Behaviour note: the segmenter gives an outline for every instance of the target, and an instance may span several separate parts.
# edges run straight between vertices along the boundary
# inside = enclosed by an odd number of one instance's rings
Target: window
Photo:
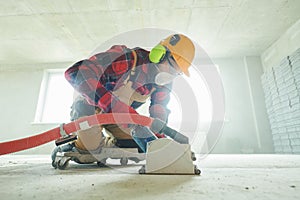
[[[74,89],[72,87],[66,80],[64,77],[64,70],[60,69],[58,70],[45,70],[42,83],[41,85],[38,104],[35,119],[35,123],[58,123],[69,122],[70,118],[69,114],[71,105],[72,105]]]

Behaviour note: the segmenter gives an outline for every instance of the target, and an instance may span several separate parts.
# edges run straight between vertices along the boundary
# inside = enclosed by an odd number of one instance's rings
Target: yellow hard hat
[[[175,60],[177,64],[181,70],[185,75],[189,76],[189,73],[188,68],[190,67],[195,55],[195,47],[192,41],[186,36],[182,34],[173,34],[168,37],[160,42],[161,43],[159,44],[164,46],[168,49]]]

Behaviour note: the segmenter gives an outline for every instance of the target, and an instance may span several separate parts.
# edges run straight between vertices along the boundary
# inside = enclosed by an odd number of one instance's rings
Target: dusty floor
[[[181,175],[139,175],[137,172],[141,165],[132,164],[126,167],[113,166],[113,169],[109,168],[98,168],[97,165],[79,165],[72,162],[67,170],[56,170],[52,168],[49,156],[25,156],[9,155],[0,157],[0,181],[1,185],[0,192],[1,199],[89,199],[95,199],[99,200],[106,199],[194,199],[236,199],[240,200],[247,199],[277,199],[284,200],[299,199],[300,193],[300,155],[210,155],[204,159],[197,161],[198,166],[202,171],[201,176]]]

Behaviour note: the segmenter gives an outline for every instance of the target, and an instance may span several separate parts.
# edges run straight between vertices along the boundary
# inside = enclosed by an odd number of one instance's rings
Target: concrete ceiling
[[[18,64],[54,63],[61,62],[74,62],[89,55],[100,44],[119,34],[137,29],[147,28],[166,29],[187,34],[205,49],[211,57],[232,57],[250,55],[259,55],[275,41],[291,26],[300,18],[300,0],[171,0],[160,1],[154,0],[45,0],[12,0],[0,2],[0,63],[1,67]],[[158,42],[157,37],[148,43],[153,44]]]

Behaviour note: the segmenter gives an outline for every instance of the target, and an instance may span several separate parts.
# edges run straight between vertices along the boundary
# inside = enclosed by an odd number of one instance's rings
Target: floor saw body
[[[80,164],[87,164],[96,163],[100,167],[110,167],[106,159],[119,159],[121,166],[126,166],[129,160],[139,163],[141,161],[145,161],[146,164],[139,169],[139,174],[176,174],[191,175],[195,174],[198,175],[202,172],[193,163],[196,159],[195,154],[192,152],[189,144],[181,144],[170,138],[159,138],[161,139],[154,140],[148,143],[146,153],[140,152],[137,147],[135,148],[122,148],[118,147],[102,148],[97,152],[79,151],[73,146],[66,149],[62,148],[63,151],[56,152],[52,165],[55,169],[57,168],[62,170],[67,168],[70,160]]]

